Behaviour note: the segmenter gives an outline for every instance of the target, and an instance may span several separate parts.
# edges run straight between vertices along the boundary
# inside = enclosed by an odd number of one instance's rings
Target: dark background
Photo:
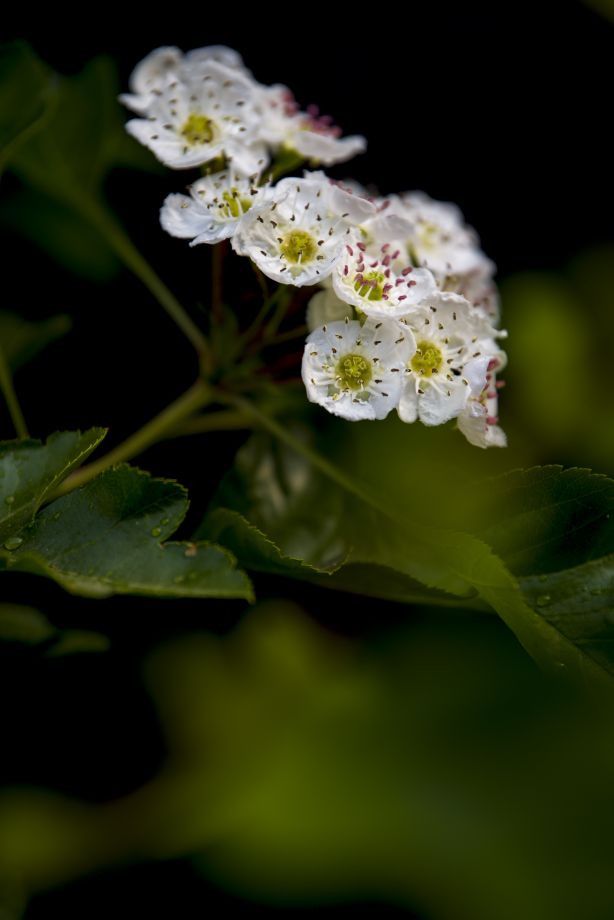
[[[612,238],[611,131],[612,25],[585,5],[570,3],[493,4],[486,10],[468,2],[451,9],[435,3],[367,8],[295,4],[244,12],[228,4],[168,7],[162,14],[142,13],[140,26],[128,27],[125,16],[100,6],[82,7],[76,20],[56,10],[49,21],[23,15],[0,25],[1,38],[27,38],[41,57],[61,73],[77,73],[94,54],[107,54],[116,60],[124,89],[133,66],[154,47],[173,43],[184,49],[220,43],[239,49],[261,83],[286,82],[303,106],[315,101],[349,133],[365,133],[369,142],[368,154],[333,171],[378,185],[383,193],[416,188],[459,204],[503,276],[527,269],[561,269],[578,250]],[[30,579],[14,575],[2,582],[4,599],[39,604],[60,625],[98,628],[112,636],[111,654],[43,662],[30,651],[1,660],[0,693],[15,704],[4,715],[5,750],[0,767],[1,781],[41,785],[99,801],[130,791],[155,772],[164,755],[154,715],[137,679],[135,665],[146,648],[172,633],[202,625],[202,610],[195,603],[174,604],[171,624],[165,602],[116,599],[99,604],[70,598],[51,584],[39,583],[33,598]],[[101,287],[67,273],[31,243],[3,236],[5,306],[35,318],[65,311],[74,317],[74,333],[37,360],[35,375],[18,374],[17,385],[34,435],[45,436],[50,429],[109,425],[114,442],[136,428],[191,383],[195,372],[190,349],[136,280],[124,274]],[[202,916],[202,879],[181,863],[108,874],[33,901],[27,919],[144,915],[157,907],[179,917]],[[197,309],[208,300],[209,253],[163,235],[156,214],[165,194],[180,190],[194,175],[167,172],[160,174],[117,172],[108,180],[107,195],[138,245],[188,306]],[[209,488],[229,462],[242,437],[232,435],[221,452],[205,435],[178,446],[162,444],[146,454],[142,465],[158,475],[175,476],[189,487],[196,506],[202,510]],[[244,605],[228,603],[208,611],[207,626],[224,630],[236,620]],[[270,913],[209,893],[208,910]],[[368,609],[359,620],[354,600],[351,624],[337,621],[334,628],[373,630]],[[307,606],[325,611],[326,594],[301,589]],[[399,616],[397,607],[380,605],[378,630]],[[285,587],[278,581],[261,585],[261,591],[282,595]],[[355,908],[331,910],[331,916],[355,915]]]

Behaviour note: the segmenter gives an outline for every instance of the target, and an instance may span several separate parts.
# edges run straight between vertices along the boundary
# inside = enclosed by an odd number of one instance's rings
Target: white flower
[[[496,372],[502,368],[505,356],[501,355],[490,362],[486,377],[486,384],[479,397],[472,397],[463,411],[459,414],[457,422],[459,429],[471,444],[482,448],[495,447],[505,447],[507,443],[505,432],[498,426],[498,389],[503,386],[503,381],[496,381]]]
[[[397,404],[401,389],[403,370],[415,347],[411,333],[401,329],[394,323],[373,323],[369,321],[363,325],[356,321],[346,321],[325,325],[311,333],[307,339],[302,364],[302,375],[310,401],[320,404],[330,412],[349,420],[384,419]]]
[[[129,108],[139,114],[144,114],[155,97],[171,80],[189,77],[200,64],[211,60],[216,61],[231,69],[241,70],[246,73],[241,56],[235,50],[222,46],[210,46],[194,50],[183,55],[181,50],[173,46],[157,48],[136,65],[129,79],[131,94],[121,94],[119,100]]]
[[[352,306],[338,298],[334,291],[329,286],[317,292],[310,300],[307,306],[306,317],[307,326],[310,332],[328,323],[354,317],[354,310]]]
[[[340,128],[334,126],[330,117],[320,115],[315,107],[310,106],[306,112],[301,112],[290,90],[281,84],[267,87],[260,87],[258,93],[262,116],[259,136],[274,150],[285,149],[295,151],[306,159],[327,165],[343,162],[366,150],[366,139],[360,135],[342,137]]]
[[[476,232],[464,223],[463,215],[457,206],[451,203],[435,201],[421,191],[390,197],[391,211],[410,224],[413,230],[403,240],[414,262],[427,267],[441,280],[449,275],[462,275],[492,265],[481,250]]]
[[[199,179],[189,187],[190,195],[172,194],[166,198],[160,212],[160,219],[163,229],[173,236],[191,240],[191,246],[203,243],[215,243],[233,236],[244,214],[255,204],[265,199],[269,193],[268,187],[259,188],[254,184],[256,177],[246,178],[239,176],[228,170],[213,174]]]
[[[425,425],[439,425],[459,415],[467,406],[471,398],[479,397],[486,384],[490,362],[503,360],[502,354],[495,341],[496,332],[480,312],[476,311],[462,296],[440,292],[403,319],[415,337],[416,349],[405,369],[403,388],[398,408],[400,419],[410,423],[419,418]]]
[[[120,95],[119,100],[129,108],[139,114],[144,114],[157,95],[167,83],[175,77],[178,72],[182,57],[182,52],[177,47],[165,46],[154,50],[141,61],[134,69],[130,77],[129,82],[131,93]]]
[[[298,286],[311,285],[324,279],[332,270],[341,253],[344,241],[350,230],[348,222],[350,215],[348,211],[338,213],[345,200],[355,198],[339,190],[324,177],[308,175],[303,179],[283,179],[271,192],[268,202],[252,208],[243,218],[233,239],[233,247],[240,255],[248,255],[266,276],[278,282]]]
[[[498,323],[500,316],[500,301],[498,289],[493,279],[494,265],[485,259],[486,265],[481,269],[477,269],[464,275],[449,276],[443,284],[443,289],[461,294],[477,309],[482,312],[494,324]]]
[[[397,273],[392,268],[401,251],[392,249],[391,244],[385,243],[377,256],[369,255],[366,244],[353,237],[345,245],[342,258],[337,263],[333,277],[333,287],[338,297],[354,306],[367,316],[376,317],[400,318],[408,313],[410,309],[436,293],[437,289],[436,283],[430,271],[407,265]]]
[[[129,133],[146,146],[165,164],[174,168],[192,168],[218,157],[225,157],[239,173],[247,175],[261,172],[267,161],[265,146],[257,144],[257,114],[254,104],[252,82],[240,72],[228,68],[214,60],[205,60],[187,74],[175,76],[153,91],[153,96],[144,113],[147,117],[130,120],[125,127]]]

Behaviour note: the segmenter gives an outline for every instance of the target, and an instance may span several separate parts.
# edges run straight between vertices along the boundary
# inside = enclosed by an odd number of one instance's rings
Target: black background
[[[173,43],[184,49],[220,43],[236,47],[261,83],[286,82],[303,106],[315,101],[349,133],[365,133],[369,153],[333,172],[378,185],[382,193],[416,188],[459,204],[503,275],[532,268],[560,269],[581,248],[612,238],[611,130],[612,25],[579,2],[445,6],[440,4],[371,5],[363,12],[353,5],[287,4],[242,10],[228,3],[141,11],[138,25],[128,25],[128,10],[83,6],[73,18],[58,8],[44,20],[14,13],[0,25],[1,38],[26,37],[44,60],[63,73],[75,73],[95,54],[106,53],[117,61],[123,88],[134,65],[155,46]],[[47,582],[32,586],[26,577],[8,576],[1,581],[4,599],[38,603],[58,625],[98,628],[112,636],[113,650],[108,656],[42,661],[32,653],[1,655],[0,694],[12,704],[5,709],[0,777],[5,783],[39,784],[100,801],[131,790],[153,774],[165,754],[153,713],[139,685],[136,664],[145,649],[171,633],[203,625],[202,604],[115,599],[101,603],[72,599]],[[36,374],[19,373],[17,383],[33,433],[42,437],[52,429],[110,425],[113,442],[133,431],[191,383],[195,373],[190,349],[137,281],[125,275],[101,288],[67,274],[37,249],[21,240],[3,239],[5,305],[34,318],[61,311],[74,315],[74,333],[36,361]],[[142,915],[160,906],[171,917],[190,917],[237,908],[257,912],[220,894],[203,903],[203,882],[185,865],[179,863],[107,874],[33,901],[27,920]],[[208,299],[209,254],[163,235],[156,216],[164,195],[181,189],[194,175],[166,172],[163,176],[118,172],[108,181],[107,195],[139,246],[186,304],[197,311]],[[146,454],[141,465],[159,475],[175,476],[188,486],[201,512],[208,493],[242,438],[229,435],[221,452],[206,435],[181,445],[160,445]],[[243,604],[208,605],[206,624],[224,631],[242,613]],[[303,591],[307,606],[325,611],[325,594]],[[400,614],[391,604],[378,609],[380,629]],[[263,582],[261,591],[284,595],[284,584]],[[372,630],[371,613],[366,608],[358,629]],[[336,629],[357,629],[355,601],[352,624],[335,621]],[[334,915],[355,915],[339,907]]]

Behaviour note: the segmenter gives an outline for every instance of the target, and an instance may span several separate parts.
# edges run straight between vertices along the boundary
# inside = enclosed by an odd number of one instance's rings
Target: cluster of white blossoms
[[[302,364],[302,376],[309,400],[348,420],[383,419],[394,409],[403,421],[435,426],[453,419],[470,443],[482,447],[506,445],[497,417],[498,375],[507,359],[497,342],[506,335],[498,327],[499,307],[493,264],[481,251],[477,237],[455,205],[435,201],[419,191],[376,198],[355,182],[339,183],[318,170],[272,182],[276,165],[291,156],[314,167],[343,162],[366,148],[364,137],[346,137],[313,107],[302,113],[286,86],[265,87],[257,83],[234,50],[213,46],[185,53],[171,47],[156,50],[137,66],[131,78],[131,94],[120,97],[139,117],[128,122],[126,129],[168,166],[181,169],[203,165],[205,174],[188,188],[189,194],[169,194],[161,210],[161,225],[171,235],[190,240],[190,246],[229,239],[236,254],[249,257],[265,276],[279,283],[298,287],[319,286],[307,307],[308,334]]]

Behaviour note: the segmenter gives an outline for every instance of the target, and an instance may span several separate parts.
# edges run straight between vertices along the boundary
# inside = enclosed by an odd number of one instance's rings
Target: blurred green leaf
[[[71,319],[66,315],[58,315],[40,322],[31,322],[18,315],[8,311],[0,310],[0,345],[5,358],[12,370],[16,370],[27,362],[46,346],[66,334],[71,329]]]
[[[9,158],[15,154],[19,146],[40,129],[54,99],[56,81],[54,76],[25,43],[21,42],[0,45],[0,172],[4,167]]]
[[[259,433],[239,452],[235,468],[226,478],[198,535],[214,538],[229,546],[244,567],[283,572],[289,576],[306,577],[305,565],[334,572],[323,583],[349,590],[364,590],[372,596],[412,602],[483,608],[484,603],[497,611],[532,656],[549,671],[568,673],[581,681],[589,678],[610,688],[610,672],[592,658],[589,650],[566,634],[545,616],[541,604],[529,605],[515,579],[487,544],[466,531],[483,522],[480,515],[460,521],[458,530],[436,529],[418,519],[403,516],[384,502],[378,511],[378,494],[374,487],[372,500],[364,500],[343,469],[338,478],[323,475],[310,457]],[[481,512],[492,509],[489,487],[474,488],[475,501],[483,493]],[[336,455],[347,456],[347,449],[327,443],[327,464]],[[225,506],[235,512],[234,518],[216,508]]]
[[[100,633],[81,630],[61,630],[52,625],[45,615],[35,608],[17,604],[0,604],[0,642],[15,642],[32,646],[45,645],[45,652],[48,657],[58,657],[69,654],[99,652],[107,651],[110,646],[108,638]]]
[[[0,544],[15,536],[31,521],[42,504],[62,481],[100,444],[106,433],[105,429],[93,428],[82,434],[78,432],[64,432],[51,435],[45,444],[35,440],[0,442]]]
[[[11,164],[24,181],[49,195],[79,208],[79,198],[84,194],[90,197],[98,196],[103,179],[109,169],[119,160],[123,160],[125,135],[121,110],[117,100],[118,88],[115,64],[108,58],[96,58],[89,62],[80,74],[60,80],[58,101],[51,118],[45,123],[45,129],[34,136],[21,148]]]
[[[0,641],[8,641],[34,645],[41,643],[53,637],[57,632],[47,618],[37,609],[19,604],[0,604]]]
[[[104,597],[117,593],[139,594],[160,597],[219,597],[252,598],[251,585],[246,575],[236,568],[235,560],[226,550],[208,543],[166,542],[182,521],[188,506],[186,490],[176,482],[154,479],[147,474],[126,466],[120,466],[104,473],[86,486],[54,501],[41,511],[30,525],[4,543],[4,551],[0,551],[0,564],[7,568],[50,577],[69,591],[91,597]]]
[[[110,219],[102,202],[103,182],[108,173],[115,165],[158,171],[160,167],[154,157],[125,132],[123,112],[117,100],[119,90],[115,63],[111,59],[100,57],[90,61],[81,73],[70,77],[54,75],[55,104],[36,133],[26,137],[18,149],[11,148],[10,165],[27,187],[9,197],[0,207],[0,223],[10,231],[18,232],[47,250],[64,265],[95,280],[107,280],[118,270],[119,261],[108,241],[99,230],[100,223]],[[20,46],[23,53],[35,60],[26,46]],[[15,74],[14,81],[19,86],[19,77]]]
[[[0,227],[11,233],[16,233],[45,250],[60,264],[72,271],[94,281],[106,281],[112,279],[120,269],[119,260],[99,231],[83,216],[70,207],[35,189],[21,188],[0,202]]]
[[[192,635],[157,649],[146,665],[146,680],[167,737],[170,756],[160,775],[135,792],[111,803],[87,805],[54,796],[15,790],[0,800],[0,870],[8,878],[26,879],[32,890],[51,887],[103,865],[192,855],[200,869],[219,886],[278,907],[368,899],[408,906],[438,920],[578,920],[602,920],[614,911],[611,881],[614,749],[610,709],[543,679],[493,620],[430,621],[384,635],[370,645],[332,636],[289,603],[263,604],[227,636]]]

